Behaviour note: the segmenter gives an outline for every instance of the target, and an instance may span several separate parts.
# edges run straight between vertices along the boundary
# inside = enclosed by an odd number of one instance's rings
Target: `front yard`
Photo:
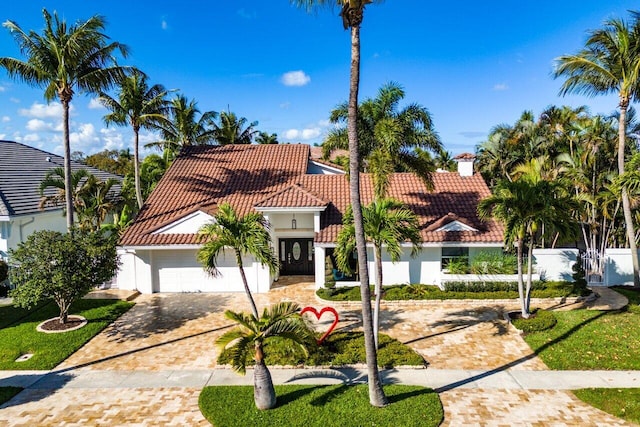
[[[59,309],[55,304],[49,303],[29,312],[9,306],[0,306],[0,370],[47,370],[52,369],[101,331],[108,325],[134,305],[130,302],[111,300],[88,300],[82,299],[73,304],[70,314],[76,314],[85,317],[88,321],[87,325],[77,330],[61,333],[48,334],[36,331],[36,326],[43,321],[58,315]],[[16,362],[17,358],[26,354],[34,354],[31,358],[23,362]]]

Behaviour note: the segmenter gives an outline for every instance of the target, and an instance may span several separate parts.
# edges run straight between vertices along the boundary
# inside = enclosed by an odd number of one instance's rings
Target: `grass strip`
[[[62,333],[46,334],[36,330],[37,325],[43,321],[58,315],[59,311],[55,304],[48,304],[32,312],[21,320],[0,330],[0,370],[48,370],[53,368],[69,356],[121,315],[134,305],[130,302],[111,300],[86,300],[82,299],[74,303],[70,314],[76,314],[85,317],[88,322],[85,326],[77,330]],[[34,354],[32,358],[24,362],[14,362],[18,357],[28,353]]]
[[[372,407],[369,403],[367,385],[348,386],[343,384],[324,386],[296,385],[275,385],[278,407],[267,411],[256,410],[253,399],[253,386],[219,386],[205,387],[199,397],[199,406],[206,419],[217,427],[246,425],[255,427],[266,426],[310,427],[317,426],[327,427],[336,426],[344,427],[377,426],[438,426],[443,419],[443,408],[437,393],[430,389],[418,386],[392,385],[385,386],[384,390],[391,404],[383,408]]]
[[[622,389],[600,388],[590,388],[586,389],[575,390],[574,393],[579,399],[607,413],[634,423],[640,424],[640,388]]]

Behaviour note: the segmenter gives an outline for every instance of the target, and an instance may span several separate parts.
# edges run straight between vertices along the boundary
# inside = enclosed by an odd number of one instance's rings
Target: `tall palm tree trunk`
[[[527,268],[527,281],[525,291],[525,299],[524,304],[526,311],[526,313],[530,313],[531,308],[530,307],[530,302],[532,285],[533,265],[533,256],[534,238],[535,237],[531,236],[528,249]]]
[[[139,148],[139,128],[134,127],[134,176],[135,190],[138,208],[142,208],[143,204],[143,200],[141,191],[140,176],[140,171]]]
[[[363,327],[368,374],[369,394],[370,404],[377,407],[387,406],[388,401],[383,391],[377,364],[377,354],[374,339],[367,260],[366,245],[363,222],[360,191],[359,154],[357,128],[357,113],[360,67],[360,24],[351,26],[351,52],[350,89],[348,107],[348,122],[347,127],[349,144],[350,190],[350,196],[354,219],[355,234],[358,258],[358,268],[360,279]]]
[[[517,244],[517,259],[518,289],[521,307],[521,314],[523,318],[528,318],[529,314],[526,306],[524,290],[523,271],[523,239],[518,239]]]
[[[242,257],[239,251],[236,251],[236,259],[237,263],[243,283],[245,291],[252,309],[252,314],[256,317],[254,318],[259,318],[258,311],[256,305],[249,288],[247,279],[243,268]]]
[[[74,214],[72,192],[71,169],[71,153],[70,144],[69,121],[69,101],[61,95],[61,102],[63,109],[63,131],[64,153],[64,170],[65,192],[66,219],[67,227],[67,231],[71,233],[74,222]]]
[[[640,266],[635,238],[635,234],[632,214],[627,189],[623,185],[621,193],[623,207],[623,211],[629,245],[631,252],[633,271],[633,276],[634,288],[640,288]],[[619,175],[623,175],[625,168],[625,151],[626,129],[626,118],[628,102],[623,99],[620,103],[620,114],[618,126],[618,163]]]
[[[374,249],[374,258],[376,270],[375,287],[375,302],[373,314],[373,322],[374,340],[376,351],[379,347],[379,341],[380,315],[380,310],[382,291],[383,270],[382,261],[382,253],[381,246],[376,245]]]

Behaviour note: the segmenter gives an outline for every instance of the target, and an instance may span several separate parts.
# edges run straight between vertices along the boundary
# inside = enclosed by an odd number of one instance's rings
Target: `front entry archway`
[[[313,239],[307,238],[287,238],[285,239],[279,239],[280,251],[281,275],[314,275],[314,260]]]

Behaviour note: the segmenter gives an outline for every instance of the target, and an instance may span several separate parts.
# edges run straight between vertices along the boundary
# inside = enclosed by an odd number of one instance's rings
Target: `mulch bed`
[[[74,316],[68,316],[66,323],[60,323],[59,318],[50,319],[46,321],[39,325],[42,330],[47,331],[64,331],[80,327],[84,323],[87,321],[83,318]]]

